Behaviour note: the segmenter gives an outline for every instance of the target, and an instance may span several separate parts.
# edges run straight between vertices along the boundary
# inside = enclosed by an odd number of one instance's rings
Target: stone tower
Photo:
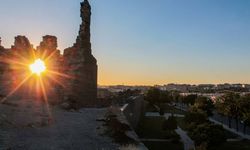
[[[82,23],[80,26],[79,34],[73,47],[68,48],[64,50],[65,72],[72,77],[67,83],[68,90],[66,90],[68,95],[70,96],[73,101],[82,106],[94,106],[96,102],[97,92],[97,62],[95,58],[92,54],[90,38],[91,11],[91,7],[88,0],[84,0],[81,4],[81,13]]]

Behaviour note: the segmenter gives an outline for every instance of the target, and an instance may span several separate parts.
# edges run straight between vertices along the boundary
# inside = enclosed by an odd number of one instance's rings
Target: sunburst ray
[[[29,75],[24,79],[11,91],[10,92],[8,95],[1,100],[1,103],[5,102],[8,98],[12,95],[25,83],[31,76],[32,75]]]
[[[65,85],[59,80],[55,77],[49,74],[45,75],[50,78],[49,79],[53,80],[55,82],[65,88]]]
[[[48,68],[47,72],[55,75],[62,76],[63,77],[72,79],[76,77],[74,77],[69,75],[56,71],[50,70]]]
[[[44,100],[46,106],[47,112],[49,116],[49,120],[48,121],[51,119],[52,119],[51,111],[50,110],[48,100],[47,93],[45,88],[44,83],[41,77],[38,77],[39,83],[40,83],[40,87],[42,91],[42,95],[44,96],[42,96]]]

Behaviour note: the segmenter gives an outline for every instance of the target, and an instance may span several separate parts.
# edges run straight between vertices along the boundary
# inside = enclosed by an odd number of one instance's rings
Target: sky
[[[98,64],[98,85],[114,85],[118,84],[133,85],[149,85],[175,83],[205,84],[206,83],[250,83],[250,0],[89,0],[92,7],[91,38],[93,55],[97,58]],[[0,37],[2,37],[2,45],[7,48],[13,45],[15,35],[26,35],[35,47],[39,44],[43,36],[48,34],[57,36],[59,48],[63,54],[63,49],[72,46],[76,39],[81,21],[80,14],[80,2],[83,0],[1,0],[0,11]]]

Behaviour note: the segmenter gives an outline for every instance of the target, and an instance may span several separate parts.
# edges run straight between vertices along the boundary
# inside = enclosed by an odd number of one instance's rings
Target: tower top
[[[90,5],[88,1],[89,0],[85,0],[81,3],[84,4]]]
[[[83,0],[85,1],[81,3],[81,16],[82,20],[84,20],[88,19],[91,15],[91,7],[88,1],[89,0]]]
[[[91,54],[91,50],[90,35],[91,37],[90,32],[91,16],[91,7],[88,1],[89,0],[84,0],[81,4],[81,12],[82,24],[80,25],[79,36],[77,42],[79,42],[79,44],[81,48],[82,51],[84,51],[84,53]]]

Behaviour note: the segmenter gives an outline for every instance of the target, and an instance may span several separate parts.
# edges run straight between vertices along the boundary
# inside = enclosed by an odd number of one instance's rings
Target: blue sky
[[[138,0],[90,0],[92,7],[92,35],[91,39],[93,52],[98,60],[99,70],[99,84],[116,84],[147,85],[173,83],[222,83],[226,82],[233,83],[250,83],[250,1],[246,0]],[[37,46],[41,40],[43,35],[49,34],[57,36],[60,51],[70,46],[74,43],[79,29],[80,19],[80,0],[5,0],[0,4],[1,31],[2,43],[5,47],[9,47],[14,41],[14,36],[21,34],[26,35],[34,46]]]

